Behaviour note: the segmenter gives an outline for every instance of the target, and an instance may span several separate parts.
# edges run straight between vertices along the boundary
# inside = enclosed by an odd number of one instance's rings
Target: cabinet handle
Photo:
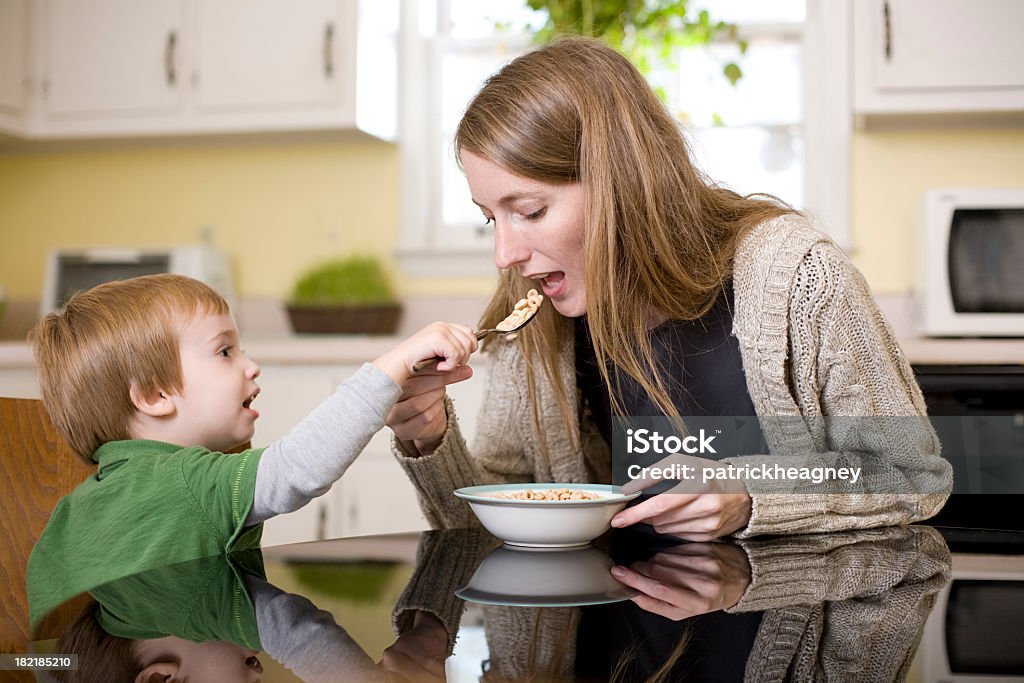
[[[164,60],[166,78],[168,86],[172,87],[176,85],[177,75],[175,61],[175,55],[177,39],[176,31],[172,30],[168,32],[165,45]]]
[[[884,53],[886,61],[891,61],[892,55],[892,40],[890,3],[886,0],[883,5],[884,31]]]
[[[334,58],[333,54],[334,32],[334,26],[333,22],[328,22],[325,26],[323,40],[323,64],[325,77],[329,79],[333,77],[334,71]]]

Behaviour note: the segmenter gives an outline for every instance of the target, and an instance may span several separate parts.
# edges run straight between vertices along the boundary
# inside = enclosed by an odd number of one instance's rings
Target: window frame
[[[413,277],[475,277],[495,275],[492,245],[474,244],[461,248],[439,243],[437,237],[443,229],[442,175],[438,170],[438,153],[443,127],[441,119],[441,67],[447,47],[437,28],[446,24],[445,1],[401,0],[399,130],[400,160],[400,223],[396,253],[404,273]],[[851,251],[850,221],[850,170],[853,121],[851,88],[851,0],[807,0],[805,20],[800,30],[803,64],[804,203],[802,207],[819,229],[832,237],[844,250]],[[511,48],[527,48],[528,38],[509,38],[505,42]],[[749,30],[758,34],[773,30],[771,25],[752,25]],[[424,22],[424,10],[435,15],[432,21]],[[473,40],[459,39],[459,44],[472,45]]]

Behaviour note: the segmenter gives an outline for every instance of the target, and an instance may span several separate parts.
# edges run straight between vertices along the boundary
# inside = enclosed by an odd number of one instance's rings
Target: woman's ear
[[[130,388],[130,399],[137,409],[142,413],[151,417],[162,417],[172,415],[175,410],[174,404],[171,400],[168,392],[158,390],[149,395],[144,394],[137,385],[133,382]]]
[[[172,679],[177,673],[179,668],[178,664],[171,662],[155,662],[148,665],[136,675],[133,683],[164,683]]]

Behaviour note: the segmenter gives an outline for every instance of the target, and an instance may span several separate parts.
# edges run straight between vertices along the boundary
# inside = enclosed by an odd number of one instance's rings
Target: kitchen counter
[[[290,334],[278,301],[243,300],[239,313],[244,348],[257,363],[281,365],[350,365],[370,360],[433,320],[474,320],[487,303],[485,297],[420,297],[407,302],[399,334],[392,336],[341,335],[337,336],[303,335]],[[876,296],[879,307],[892,326],[903,351],[913,365],[1024,365],[1024,338],[1002,339],[937,339],[921,337],[913,328],[910,300],[904,295]],[[30,369],[34,366],[30,348],[21,341],[0,341],[0,369]]]
[[[359,363],[370,360],[400,342],[404,338],[397,336],[363,336],[359,335],[319,336],[291,336],[256,337],[243,340],[243,346],[247,354],[259,364],[314,365]],[[21,342],[0,342],[0,369],[31,368],[35,365],[29,344]]]
[[[684,543],[642,527],[611,531],[588,547],[540,552],[509,548],[479,529],[452,529],[411,534],[339,539],[267,548],[175,564],[173,555],[146,571],[105,584],[95,597],[116,610],[119,630],[233,642],[260,649],[259,662],[240,655],[251,669],[265,669],[265,680],[276,680],[286,666],[303,681],[378,680],[387,666],[404,666],[408,680],[441,680],[423,673],[445,669],[447,681],[494,680],[544,679],[602,681],[619,665],[625,680],[645,680],[663,664],[672,681],[687,671],[687,680],[742,680],[755,672],[776,680],[806,680],[815,674],[861,681],[920,679],[919,672],[944,656],[928,633],[929,616],[942,610],[958,561],[947,533],[925,525],[716,543]],[[615,564],[658,576],[658,598],[629,599],[643,594],[614,580],[609,572]],[[999,531],[1000,564],[1023,568],[1021,536]],[[988,643],[996,649],[1016,637],[1008,631]],[[174,630],[202,624],[203,633],[179,634]],[[181,605],[190,605],[188,622],[175,619]],[[969,531],[968,546],[990,532]],[[393,623],[406,635],[396,640]]]
[[[352,364],[370,360],[398,343],[404,337],[396,336],[291,336],[246,337],[243,344],[249,356],[261,364],[317,365],[331,364]],[[902,350],[911,363],[917,365],[1012,365],[1024,365],[1024,339],[930,339],[905,335],[900,340]],[[0,342],[0,369],[32,368],[34,364],[29,346],[22,342]]]

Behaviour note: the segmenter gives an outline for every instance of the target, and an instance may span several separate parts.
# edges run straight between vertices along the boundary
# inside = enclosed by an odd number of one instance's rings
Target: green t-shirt
[[[243,581],[244,572],[265,579],[261,554],[258,548],[169,565],[119,579],[92,589],[91,594],[100,604],[97,620],[102,629],[110,635],[132,639],[150,639],[171,635],[197,642],[214,641],[229,641],[247,648],[261,650],[254,606]]]
[[[155,441],[128,440],[106,443],[93,454],[98,470],[58,503],[28,560],[27,585],[31,622],[33,626],[50,611],[76,595],[115,580],[167,565],[259,546],[263,525],[242,528],[253,502],[257,468],[263,449],[250,449],[237,454],[216,453],[200,447],[183,447]]]

